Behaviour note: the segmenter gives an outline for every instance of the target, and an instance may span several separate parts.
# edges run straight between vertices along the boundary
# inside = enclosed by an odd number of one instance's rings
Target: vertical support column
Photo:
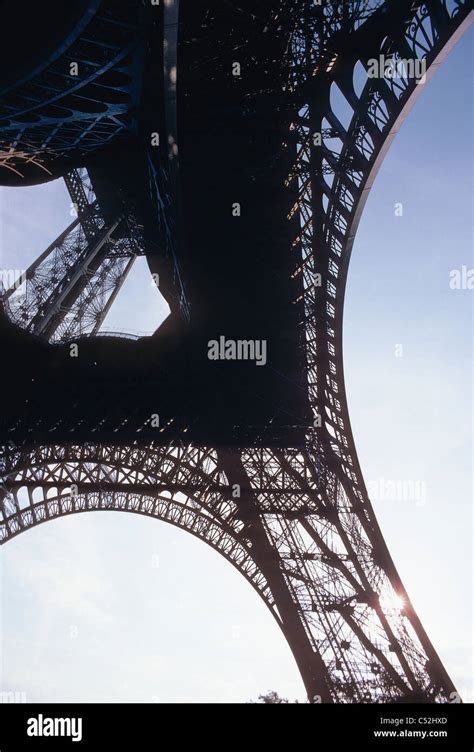
[[[313,703],[316,696],[322,703],[333,703],[330,691],[330,681],[326,667],[320,655],[313,649],[300,616],[297,604],[293,598],[281,570],[279,555],[268,538],[262,523],[261,514],[256,497],[242,463],[239,449],[220,449],[218,453],[219,465],[226,475],[230,485],[238,484],[240,487],[239,516],[245,524],[245,530],[243,534],[251,544],[252,554],[255,562],[266,578],[282,621],[282,630],[294,656],[304,683],[309,700]]]

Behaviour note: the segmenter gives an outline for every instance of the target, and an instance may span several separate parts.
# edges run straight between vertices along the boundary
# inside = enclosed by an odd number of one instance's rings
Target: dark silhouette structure
[[[7,0],[2,7],[4,26],[0,64],[0,176],[2,185],[30,185],[63,176],[78,216],[12,287],[3,291],[0,342],[5,359],[6,401],[1,418],[1,537],[4,542],[35,525],[68,514],[97,510],[124,510],[171,522],[206,541],[238,568],[262,597],[289,642],[311,701],[341,702],[451,701],[455,689],[415,613],[387,549],[369,501],[351,433],[343,376],[342,323],[345,281],[354,238],[365,201],[384,156],[424,83],[416,71],[431,75],[472,19],[471,3],[458,0],[310,0],[171,0],[155,3],[132,0],[71,0],[61,8]],[[107,314],[136,256],[144,255],[172,313],[153,336],[140,339],[99,336]],[[267,343],[264,368],[249,360],[209,360],[208,343],[223,336],[228,340]],[[8,30],[20,25],[30,54],[25,56]],[[376,59],[380,75],[368,75]]]

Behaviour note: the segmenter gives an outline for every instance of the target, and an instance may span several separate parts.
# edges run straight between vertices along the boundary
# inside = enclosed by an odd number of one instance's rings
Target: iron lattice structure
[[[0,90],[0,119],[2,134],[0,141],[0,169],[23,177],[33,168],[46,179],[55,174],[55,162],[72,155],[76,161],[85,159],[87,155],[106,145],[136,125],[130,115],[130,105],[137,100],[138,92],[134,89],[131,68],[140,56],[139,5],[131,0],[90,0],[63,42],[62,54],[52,54],[46,62],[43,57],[33,70],[19,82],[9,83]]]
[[[98,333],[137,256],[143,254],[143,233],[132,213],[117,214],[110,219],[104,218],[85,170],[73,170],[64,177],[71,199],[71,211],[77,216],[66,230],[44,251],[0,298],[9,319],[27,331],[46,338],[52,343],[72,340]]]
[[[294,276],[302,279],[304,348],[307,360],[308,391],[315,427],[307,430],[303,448],[218,448],[193,446],[183,439],[169,446],[147,443],[103,445],[92,436],[89,444],[6,445],[1,457],[2,491],[2,543],[47,520],[79,512],[113,510],[142,514],[171,523],[199,537],[222,554],[247,578],[275,617],[293,652],[309,697],[328,702],[394,702],[412,699],[448,703],[455,689],[417,617],[387,549],[365,487],[350,427],[342,364],[342,311],[349,259],[362,209],[385,154],[422,87],[412,78],[367,78],[369,60],[380,57],[425,60],[428,79],[471,20],[470,3],[459,0],[361,2],[281,3],[275,14],[281,28],[288,30],[287,71],[282,97],[292,112],[290,131],[282,135],[282,149],[294,155],[286,186],[294,201],[289,219],[297,218],[293,248]],[[27,276],[25,291],[7,301],[14,321],[50,338],[71,339],[81,331],[96,332],[108,303],[97,303],[103,281],[94,283],[103,268],[112,269],[119,281],[138,248],[134,243],[111,242],[118,223],[128,223],[123,216],[110,225],[101,216],[93,196],[86,199],[76,175],[67,179],[80,207],[79,217]],[[350,113],[344,126],[332,105],[334,89],[344,96]],[[135,238],[129,223],[119,237]],[[84,280],[76,288],[78,265]]]
[[[73,25],[69,27],[61,46],[46,56],[41,56],[24,76],[0,86],[0,179],[11,185],[44,181],[64,176],[78,218],[26,271],[27,288],[7,310],[13,321],[26,330],[46,336],[52,342],[67,341],[83,334],[95,334],[100,328],[136,256],[144,254],[143,219],[122,196],[120,212],[116,207],[104,222],[104,207],[89,207],[81,182],[89,182],[82,165],[117,143],[126,152],[132,141],[141,142],[144,126],[137,113],[144,88],[152,87],[145,75],[137,75],[143,68],[146,48],[163,44],[162,20],[154,9],[133,0],[84,0]],[[157,163],[147,132],[145,181],[149,182],[151,222],[156,224],[160,243],[164,248],[173,288],[170,304],[174,309],[174,301],[184,317],[189,318],[188,304],[176,258],[176,224],[170,188],[170,165]],[[72,296],[63,304],[63,290],[45,291],[43,282],[50,274],[59,280],[67,275],[79,257],[82,273]],[[101,252],[93,251],[90,232],[95,225],[102,230]],[[42,322],[54,308],[56,326]],[[164,66],[176,64],[164,50]],[[107,232],[119,239],[113,251]],[[149,130],[163,126],[157,117]],[[6,298],[18,290],[18,280]],[[48,312],[44,316],[34,316],[42,309]]]

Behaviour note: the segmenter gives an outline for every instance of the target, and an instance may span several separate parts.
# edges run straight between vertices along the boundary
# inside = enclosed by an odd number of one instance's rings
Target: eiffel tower
[[[460,0],[180,0],[72,0],[47,12],[43,4],[7,1],[2,5],[4,42],[0,56],[0,184],[8,186],[34,185],[63,177],[76,213],[71,224],[1,296],[0,338],[8,400],[1,417],[1,542],[54,518],[89,511],[125,511],[166,521],[204,540],[236,567],[260,595],[280,627],[292,651],[311,702],[339,703],[450,702],[455,689],[411,604],[386,545],[369,500],[352,435],[344,383],[342,337],[344,291],[352,247],[364,205],[387,150],[423,87],[472,21],[472,2]],[[144,256],[171,314],[150,337],[106,336],[106,317],[137,257]],[[267,361],[208,359],[209,342],[265,342]],[[334,106],[335,96],[345,99],[346,119]],[[374,59],[384,68],[379,76],[369,75]],[[409,62],[427,74],[422,78],[410,75]]]

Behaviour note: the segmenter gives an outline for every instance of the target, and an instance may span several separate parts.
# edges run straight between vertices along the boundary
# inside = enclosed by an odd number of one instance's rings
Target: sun
[[[403,611],[405,607],[407,602],[405,597],[401,595],[394,591],[385,592],[379,596],[379,600],[380,604],[385,612],[399,612]]]

